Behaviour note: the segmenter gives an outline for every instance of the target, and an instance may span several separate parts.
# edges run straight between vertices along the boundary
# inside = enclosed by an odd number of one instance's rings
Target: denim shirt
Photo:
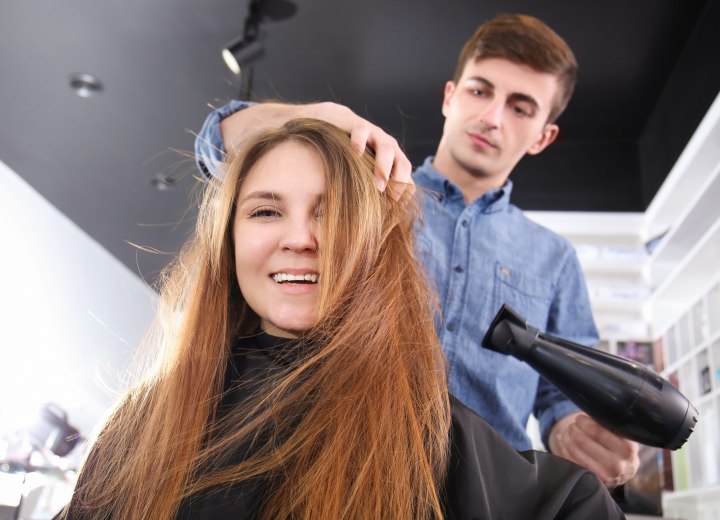
[[[237,100],[231,100],[230,102],[214,110],[207,116],[201,129],[197,135],[194,143],[196,164],[204,178],[208,180],[212,177],[223,178],[222,166],[225,155],[225,151],[220,128],[220,122],[230,115],[256,103]]]
[[[548,333],[586,345],[595,345],[598,339],[583,274],[573,248],[565,239],[528,219],[510,200],[512,183],[509,179],[503,188],[490,191],[468,205],[460,189],[434,168],[431,156],[413,173],[416,184],[423,189],[423,224],[418,237],[418,252],[435,286],[442,309],[442,321],[437,330],[450,365],[450,392],[490,422],[516,449],[527,449],[530,445],[525,429],[531,411],[538,417],[542,438],[546,446],[549,430],[555,422],[577,408],[526,364],[508,356],[485,349],[480,344],[493,318],[503,303],[508,304],[533,326]]]
[[[468,205],[459,189],[434,168],[431,156],[414,172],[414,180],[423,191],[423,222],[418,238],[418,253],[437,292],[442,309],[442,318],[438,325],[438,333],[449,362],[449,383],[451,393],[485,419],[518,450],[530,449],[531,443],[525,431],[530,412],[538,417],[543,442],[547,445],[549,431],[555,421],[578,409],[526,364],[515,359],[483,348],[480,342],[502,303],[507,303],[532,325],[543,331],[584,345],[595,345],[598,339],[583,275],[573,247],[563,238],[531,221],[509,201],[513,183],[509,180],[502,189],[491,191]],[[234,100],[210,114],[195,141],[197,165],[205,175],[223,176],[219,169],[225,152],[218,123],[224,118],[250,104]]]

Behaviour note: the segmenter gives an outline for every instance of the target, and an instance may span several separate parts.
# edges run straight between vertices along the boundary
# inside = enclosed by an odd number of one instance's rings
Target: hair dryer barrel
[[[649,368],[629,360],[545,334],[530,326],[508,306],[502,305],[483,340],[483,346],[498,352],[511,355],[526,362],[564,393],[571,401],[605,427],[626,437],[647,445],[674,450],[682,446],[692,432],[697,420],[698,413],[691,403],[671,384]]]

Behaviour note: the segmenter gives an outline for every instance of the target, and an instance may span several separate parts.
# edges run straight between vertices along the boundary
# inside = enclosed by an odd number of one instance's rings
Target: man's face
[[[487,58],[477,61],[469,60],[457,84],[450,82],[446,83],[442,110],[445,120],[443,134],[434,165],[454,182],[468,181],[468,175],[474,178],[497,179],[497,187],[502,186],[516,164],[526,153],[538,154],[557,137],[558,126],[547,122],[559,86],[556,78],[553,74],[537,72],[529,67],[499,58]]]

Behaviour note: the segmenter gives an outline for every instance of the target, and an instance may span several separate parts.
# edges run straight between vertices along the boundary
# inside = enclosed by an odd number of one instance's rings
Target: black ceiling
[[[577,91],[561,121],[561,139],[540,156],[523,159],[515,173],[514,201],[527,210],[644,211],[720,88],[720,3],[713,0],[610,0],[603,2],[515,0],[456,1],[410,0],[297,0],[293,17],[263,23],[264,54],[254,67],[253,97],[302,101],[331,99],[348,105],[400,137],[415,164],[434,151],[442,126],[440,110],[442,87],[453,71],[458,50],[479,23],[501,12],[521,12],[541,17],[569,42],[581,65]],[[0,10],[0,158],[127,266],[151,279],[169,257],[140,253],[129,242],[173,253],[183,241],[194,217],[190,196],[194,166],[185,153],[192,149],[192,130],[199,129],[210,104],[217,105],[238,94],[241,86],[219,57],[222,46],[242,32],[249,0],[126,0],[117,3],[92,0],[3,0]],[[104,92],[87,100],[76,96],[68,85],[71,73],[92,73],[104,83]],[[150,182],[160,172],[180,179],[171,190],[157,191]]]

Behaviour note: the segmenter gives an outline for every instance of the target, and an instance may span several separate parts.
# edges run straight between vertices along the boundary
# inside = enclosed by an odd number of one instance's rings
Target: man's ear
[[[444,88],[444,95],[442,107],[442,114],[447,117],[447,111],[449,107],[449,103],[452,96],[455,91],[456,87],[455,83],[452,81],[447,81]]]
[[[555,141],[559,133],[559,127],[555,124],[546,124],[542,132],[536,141],[536,142],[531,145],[527,152],[530,155],[535,155],[540,153],[552,143]]]

